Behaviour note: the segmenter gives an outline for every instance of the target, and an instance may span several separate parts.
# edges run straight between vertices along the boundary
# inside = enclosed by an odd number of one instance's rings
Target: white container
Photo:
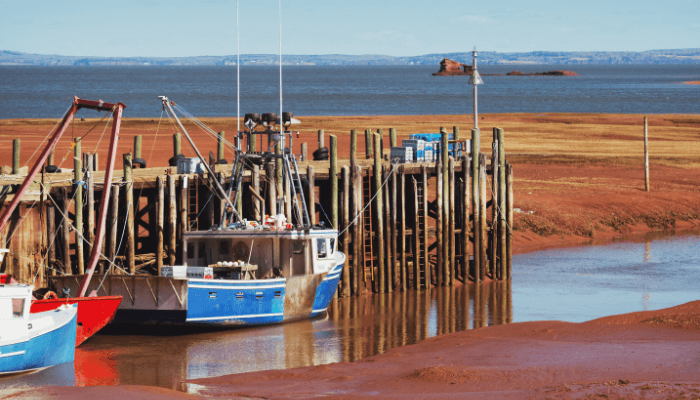
[[[199,267],[177,266],[164,266],[161,270],[161,276],[166,277],[177,279],[213,279],[213,268],[209,267]]]
[[[425,162],[433,162],[435,161],[434,157],[434,153],[432,147],[425,149]]]
[[[425,158],[425,150],[426,142],[422,140],[412,139],[406,139],[402,141],[402,147],[413,148],[413,157],[416,162],[424,162]]]
[[[399,163],[413,163],[413,149],[410,147],[391,147],[390,156],[390,161],[397,159]]]
[[[182,158],[177,160],[177,174],[185,174],[200,173],[204,172],[204,169],[199,158]]]

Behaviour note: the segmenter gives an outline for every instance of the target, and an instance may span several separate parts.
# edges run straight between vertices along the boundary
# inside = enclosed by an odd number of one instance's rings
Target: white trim
[[[11,357],[11,356],[24,355],[25,353],[25,351],[23,350],[21,351],[19,351],[11,353],[6,353],[4,354],[0,353],[0,358]]]
[[[340,275],[340,273],[336,273],[332,275],[331,274],[327,275],[323,280],[324,281],[335,279],[339,277]]]
[[[190,282],[209,283],[214,282],[218,283],[222,281],[226,283],[237,284],[245,283],[246,284],[251,284],[251,283],[255,284],[257,282],[251,281],[235,280],[215,279],[217,280],[209,279],[186,279]],[[286,278],[279,278],[275,279],[265,279],[259,281],[260,285],[263,285],[271,283],[286,282]]]
[[[234,290],[257,289],[268,289],[281,288],[285,288],[285,283],[280,285],[262,286],[232,286],[210,285],[188,285],[188,290],[189,288],[210,289],[215,289]]]
[[[219,317],[205,317],[191,318],[187,318],[186,321],[195,321],[218,320],[232,319],[243,318],[251,318],[264,317],[283,316],[283,313],[269,313],[271,314],[266,314],[244,315],[238,315]]]
[[[326,307],[326,308],[318,310],[319,309],[315,309],[311,311],[313,312],[311,313],[324,312],[326,311],[328,307]]]

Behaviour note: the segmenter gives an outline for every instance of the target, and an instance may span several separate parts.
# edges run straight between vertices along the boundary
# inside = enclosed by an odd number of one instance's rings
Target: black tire
[[[184,155],[180,154],[177,154],[179,155],[170,158],[169,161],[169,166],[174,167],[178,166],[177,165],[178,160],[184,158]]]
[[[144,159],[140,158],[136,158],[132,160],[132,168],[134,168],[137,164],[139,167],[140,168],[146,168],[146,162]]]
[[[214,164],[228,164],[227,160],[225,159],[221,159],[219,160]]]
[[[283,112],[282,115],[282,121],[285,122],[290,122],[293,117],[294,114],[291,112]]]
[[[328,160],[329,158],[329,149],[325,147],[315,150],[312,154],[314,161]]]
[[[57,166],[53,165],[48,165],[50,166],[46,166],[44,171],[47,173],[55,173],[60,172],[60,170]]]

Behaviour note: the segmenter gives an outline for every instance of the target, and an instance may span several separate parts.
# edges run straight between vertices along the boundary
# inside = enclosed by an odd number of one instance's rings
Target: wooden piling
[[[12,174],[19,174],[20,172],[20,155],[21,139],[17,138],[13,140],[13,147],[12,170]]]
[[[62,238],[61,242],[62,248],[62,253],[63,271],[67,274],[74,274],[70,256],[70,233],[69,206],[70,202],[68,186],[61,189],[62,199],[61,209],[62,215]]]
[[[396,129],[391,127],[389,132],[390,134],[390,147],[397,147],[397,140]]]
[[[373,157],[373,143],[372,134],[370,129],[366,129],[365,132],[365,151],[366,159],[372,159]]]
[[[167,175],[168,197],[168,240],[168,262],[170,266],[176,265],[176,245],[177,217],[175,179],[174,175]]]
[[[498,193],[498,213],[499,217],[498,222],[498,232],[499,236],[498,243],[499,257],[500,279],[503,280],[507,280],[507,268],[506,263],[507,253],[506,234],[506,188],[507,184],[506,179],[506,164],[505,157],[504,134],[504,130],[500,128],[498,130],[499,158],[498,162],[499,166]]]
[[[337,142],[337,135],[330,135],[330,164],[329,175],[331,186],[331,222],[334,229],[338,229],[339,214],[338,211],[338,165]]]
[[[87,164],[85,165],[86,173],[85,173],[87,188],[87,231],[86,237],[88,241],[89,250],[86,254],[86,262],[88,262],[93,250],[93,245],[95,241],[95,207],[94,184],[94,171],[95,171],[93,163],[94,160],[90,153],[86,153],[87,157],[86,158]]]
[[[498,205],[500,204],[498,187],[499,188],[499,166],[498,162],[499,158],[498,128],[493,128],[492,154],[491,161],[491,184],[488,189],[490,189],[492,198],[491,219],[491,225],[489,235],[489,241],[491,245],[489,248],[489,270],[491,274],[491,278],[495,280],[500,279],[498,276],[499,271],[498,248],[498,242],[499,238],[498,229]]]
[[[260,168],[258,164],[254,164],[252,170],[252,177],[251,175],[252,183],[251,185],[254,192],[258,194],[262,193],[261,192],[260,181]],[[262,208],[263,204],[261,200],[256,197],[254,197],[252,201],[253,207],[253,217],[255,221],[261,221],[263,216]]]
[[[109,239],[107,245],[107,258],[113,263],[118,251],[117,247],[118,229],[119,224],[118,222],[120,190],[120,186],[116,184],[111,188],[110,197],[110,203],[111,207],[110,214],[110,225]],[[109,264],[104,271],[106,274],[109,269]],[[111,271],[113,274],[117,273],[116,269]]]
[[[80,138],[75,138],[74,157],[74,181],[76,182],[74,199],[75,209],[74,213],[75,217],[74,226],[75,224],[75,259],[77,270],[77,274],[84,274],[84,253],[83,230],[83,184],[81,143]]]
[[[412,273],[413,277],[412,286],[415,290],[420,291],[421,287],[420,273],[422,248],[420,239],[421,235],[420,230],[420,205],[418,181],[412,176],[413,196],[413,208],[412,212],[414,229],[412,238],[413,242],[413,260]],[[425,167],[421,166],[421,170]]]
[[[178,155],[182,153],[181,144],[181,134],[178,132],[173,135],[173,150],[175,158]]]
[[[362,272],[364,268],[363,263],[363,227],[361,214],[363,209],[362,192],[362,167],[358,165],[354,165],[352,173],[353,173],[352,181],[353,189],[353,205],[352,203],[354,225],[353,226],[353,273],[352,277],[353,293],[359,295],[364,293],[364,285]]]
[[[268,215],[274,216],[278,213],[277,204],[277,193],[275,181],[275,164],[271,162],[266,164],[265,169],[266,167],[267,194],[268,192],[267,198],[268,206],[267,204]]]
[[[304,142],[302,143],[301,144],[301,153],[300,160],[303,161],[308,161],[308,151],[307,144],[308,143]]]
[[[421,165],[421,181],[423,197],[422,218],[424,225],[424,229],[422,233],[423,239],[421,244],[422,246],[423,259],[425,264],[424,273],[424,284],[427,289],[431,288],[432,282],[432,267],[429,261],[428,227],[428,195],[428,180],[427,169],[425,165]]]
[[[55,208],[53,202],[49,201],[47,208],[46,219],[47,217],[47,255],[48,261],[47,263],[51,269],[50,270],[50,275],[55,277],[56,273],[56,246],[55,239],[56,235],[55,214]],[[51,196],[50,192],[48,196]]]
[[[441,138],[441,176],[443,188],[443,196],[438,198],[438,202],[442,204],[442,237],[443,241],[442,246],[442,256],[443,266],[442,264],[443,278],[442,285],[445,286],[449,285],[453,278],[450,274],[451,269],[449,253],[451,253],[449,236],[449,214],[452,214],[449,202],[449,188],[450,184],[449,175],[449,159],[450,155],[449,148],[449,137],[445,128],[440,128]]]
[[[305,196],[308,203],[307,206],[309,214],[310,220],[312,226],[317,224],[315,205],[316,205],[315,188],[315,175],[313,166],[309,165],[307,168],[307,179],[308,183],[306,196]]]
[[[449,191],[448,200],[449,204],[446,208],[446,214],[448,221],[448,234],[449,256],[449,267],[448,269],[449,285],[453,287],[455,283],[456,261],[456,243],[455,220],[455,184],[456,186],[455,177],[455,164],[454,159],[451,155],[449,158],[448,175],[448,183]]]
[[[471,192],[470,179],[470,160],[469,155],[465,154],[462,158],[462,191],[463,195],[461,199],[463,203],[462,205],[463,213],[461,230],[462,228],[462,248],[463,255],[461,276],[464,283],[466,283],[470,275],[470,241],[469,237],[470,231],[470,225],[469,221],[470,215]]]
[[[390,230],[391,234],[391,261],[390,268],[392,272],[393,281],[391,286],[394,288],[399,288],[401,283],[400,280],[400,271],[397,265],[398,259],[398,239],[397,202],[397,174],[393,167],[390,164],[390,216],[391,226]]]
[[[471,169],[472,183],[471,187],[472,209],[472,227],[474,248],[473,263],[474,267],[472,273],[475,278],[475,282],[478,283],[482,281],[480,269],[481,263],[481,218],[480,213],[481,207],[479,203],[480,199],[480,190],[479,186],[481,182],[479,169],[480,157],[480,150],[478,146],[480,133],[478,129],[472,129],[471,154]]]
[[[218,131],[217,142],[217,161],[219,162],[225,159],[224,149],[225,137],[225,131],[220,131],[219,133]]]
[[[444,285],[445,269],[446,261],[444,255],[444,186],[444,182],[442,178],[444,173],[442,166],[442,157],[439,157],[436,167],[436,203],[437,207],[436,216],[436,255],[437,260],[435,274],[435,285],[440,286]],[[444,153],[445,149],[444,148],[440,150]]]
[[[142,135],[135,135],[134,138],[134,159],[137,159],[142,158]]]
[[[484,281],[486,274],[488,264],[487,251],[488,236],[486,232],[488,228],[487,223],[486,207],[487,203],[487,180],[486,159],[486,155],[482,153],[479,156],[479,195],[480,197],[479,202],[480,212],[479,210],[480,221],[480,225],[479,229],[481,233],[480,236],[480,281]]]
[[[403,165],[399,168],[399,191],[401,195],[400,197],[399,214],[399,222],[398,226],[399,232],[399,236],[398,251],[400,255],[400,262],[401,280],[400,284],[402,291],[408,290],[406,250],[406,232],[407,228],[406,219],[406,192],[405,169]]]
[[[646,115],[644,118],[644,158],[645,180],[645,191],[648,192],[650,191],[650,183],[649,164],[648,141],[648,121]]]
[[[453,126],[453,140],[458,141],[460,140],[460,130],[458,126]],[[454,156],[456,157],[457,155],[455,154]]]
[[[324,132],[324,131],[325,130],[321,129],[319,130],[318,131],[318,148],[320,149],[324,147],[325,147]]]
[[[156,262],[156,269],[160,277],[162,274],[163,260],[164,244],[164,225],[165,195],[164,184],[162,179],[159,175],[156,179],[157,202],[156,221],[156,252],[155,256]]]
[[[135,209],[134,205],[133,186],[132,165],[131,153],[125,153],[123,157],[124,181],[126,185],[126,206],[127,210],[126,215],[126,239],[125,266],[131,275],[135,274],[135,249],[136,245],[135,240],[134,222],[135,220],[134,215]]]
[[[356,164],[357,164],[357,133],[355,129],[351,130],[350,151],[350,164],[353,169]]]
[[[350,253],[350,232],[349,228],[350,220],[350,168],[347,166],[343,166],[341,171],[343,187],[342,196],[342,223],[340,227],[343,231],[342,241],[343,245],[343,251],[349,259]],[[350,263],[346,261],[346,264],[342,271],[342,293],[343,297],[349,297],[351,294],[350,269]]]
[[[257,136],[259,135],[255,134],[252,133],[248,135],[249,145],[249,150],[252,154],[257,152]],[[306,160],[306,158],[303,159]]]
[[[376,290],[381,293],[384,293],[386,289],[385,262],[384,234],[383,217],[384,210],[383,197],[381,187],[382,183],[381,179],[382,175],[381,170],[381,136],[378,134],[374,134],[374,189],[376,194],[375,203],[376,204],[375,211],[376,230],[375,235],[375,246],[377,250],[377,262],[378,266],[377,271],[378,276]]]
[[[383,188],[383,198],[384,202],[383,206],[384,212],[384,222],[385,242],[382,243],[385,247],[385,265],[386,289],[387,293],[393,293],[393,273],[392,260],[393,256],[391,242],[392,244],[392,234],[390,217],[391,213],[390,206],[390,193],[389,176],[390,170],[388,165],[382,165],[382,183],[386,182]]]

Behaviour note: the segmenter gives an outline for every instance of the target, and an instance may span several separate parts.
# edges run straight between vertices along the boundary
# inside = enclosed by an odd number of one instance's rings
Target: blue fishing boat
[[[31,297],[33,287],[28,285],[10,284],[0,286],[0,374],[17,373],[36,370],[68,362],[72,362],[74,358],[77,322],[77,305],[62,306],[57,309],[40,313],[30,314]]]
[[[218,195],[225,208],[218,224],[207,230],[184,231],[182,235],[182,265],[164,266],[154,275],[143,274],[102,276],[92,281],[88,290],[111,296],[119,295],[123,298],[113,323],[162,324],[212,326],[266,325],[316,317],[326,311],[337,289],[346,256],[337,249],[338,230],[311,223],[296,159],[292,152],[292,138],[296,133],[287,129],[294,120],[291,113],[283,113],[279,120],[272,112],[260,118],[255,114],[246,115],[247,134],[267,135],[269,144],[278,143],[283,154],[244,152],[240,145],[234,146],[235,159],[230,166],[231,181],[223,184],[217,179],[210,179],[214,194]],[[265,216],[265,200],[250,186],[247,190],[261,201],[260,220],[247,220],[238,211],[243,179],[253,165],[276,164],[289,193],[286,198],[273,195],[269,197],[272,216]],[[205,161],[173,109],[174,103],[162,95],[161,100],[200,159],[185,159],[185,163],[193,170],[178,172],[208,174],[200,179],[216,176],[212,166]],[[73,292],[79,280],[71,276],[57,276],[52,278],[56,292]],[[270,191],[277,186],[277,174],[265,176]],[[265,131],[253,132],[253,126],[264,121]],[[183,189],[187,184],[189,175],[183,175]],[[283,129],[274,129],[277,122]]]

